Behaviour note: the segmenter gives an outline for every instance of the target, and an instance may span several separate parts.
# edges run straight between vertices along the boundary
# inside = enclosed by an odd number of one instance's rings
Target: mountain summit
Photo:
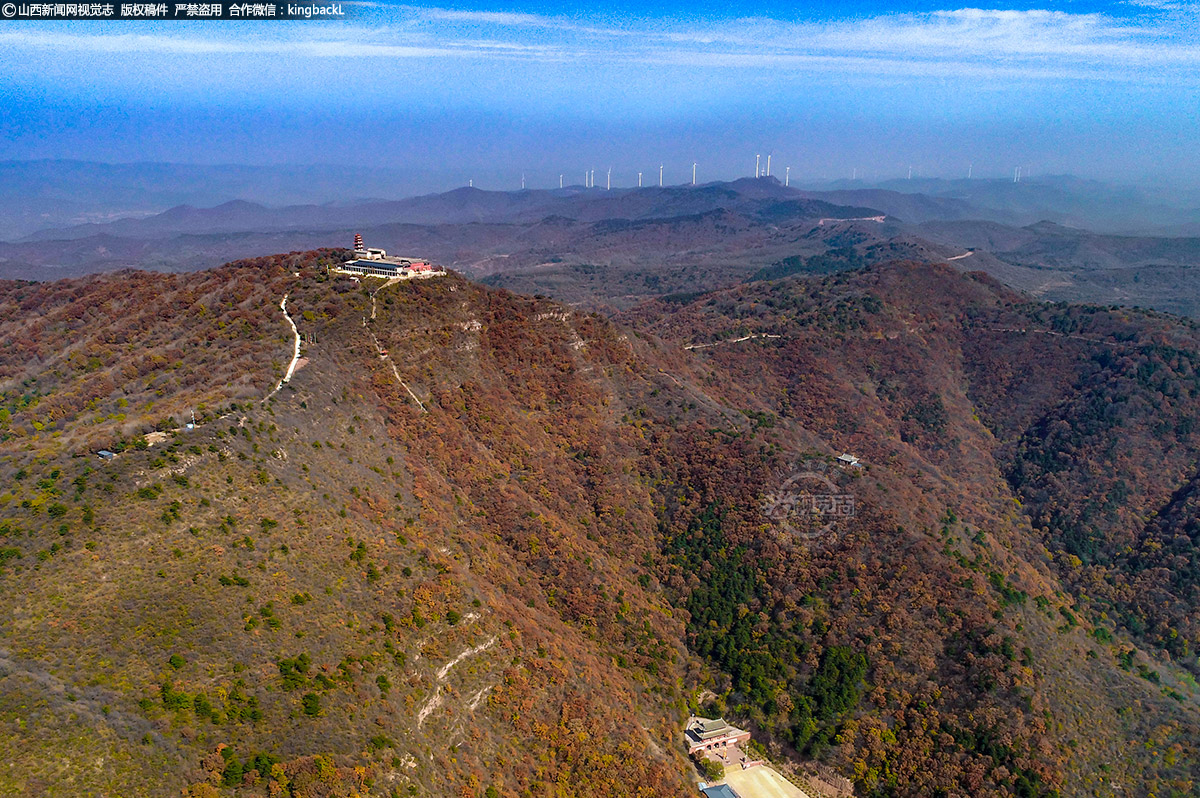
[[[1033,302],[985,276],[897,262],[817,278],[762,281],[693,298],[645,303],[613,321],[559,304],[448,277],[386,284],[329,272],[345,253],[326,250],[245,261],[185,276],[123,272],[49,284],[2,284],[0,377],[2,649],[0,653],[0,735],[11,764],[0,782],[12,794],[683,796],[695,791],[682,731],[691,712],[736,722],[800,781],[822,767],[851,779],[860,795],[1088,795],[1116,781],[1185,792],[1200,761],[1194,515],[1200,431],[1194,428],[1200,337],[1194,325],[1165,315]],[[295,338],[302,358],[286,383]]]

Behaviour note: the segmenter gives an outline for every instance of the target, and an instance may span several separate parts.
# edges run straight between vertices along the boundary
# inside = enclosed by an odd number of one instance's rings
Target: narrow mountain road
[[[398,384],[404,389],[423,412],[427,413],[428,409],[426,407],[407,384],[403,380],[399,374],[398,370],[386,352],[373,332],[368,331],[374,344],[380,359],[386,361],[390,367]]]
[[[883,223],[886,219],[886,215],[878,215],[880,216],[863,217],[841,218],[828,217],[819,219],[817,223],[818,226],[824,226],[828,222],[870,221],[879,223]]]
[[[377,306],[375,295],[382,289],[396,282],[401,282],[400,278],[391,278],[370,294],[372,305],[370,319],[364,316],[362,320],[363,327],[367,329],[379,357],[389,365],[397,382],[424,413],[428,413],[428,409],[401,377],[396,366],[381,344],[377,337],[369,328],[369,322],[376,320]]]
[[[958,255],[946,258],[945,260],[948,262],[963,259],[972,256],[974,253],[974,251],[968,251],[968,252]]]
[[[374,290],[370,295],[372,306],[370,320],[376,320],[377,310],[376,295],[380,290],[396,283],[402,282],[403,278],[396,277],[387,279],[384,283]]]
[[[487,641],[475,647],[466,649],[439,669],[437,673],[438,682],[444,681],[452,669],[460,662],[468,657],[476,655],[488,649],[497,642],[497,637],[494,636]]]
[[[433,695],[417,714],[417,725],[419,729],[429,715],[441,705],[444,697],[442,686],[450,672],[456,665],[466,658],[480,654],[494,645],[498,638],[494,635],[486,642],[474,647],[466,649],[439,669],[436,674],[436,682]],[[489,688],[485,688],[474,696],[468,706],[473,710],[483,698]]]
[[[1105,338],[1072,334],[1049,330],[1030,328],[1000,327],[1002,328],[979,327],[981,331],[997,333],[1010,333],[1043,335],[1070,340],[1082,341],[1090,343],[1116,346],[1123,344],[1137,346],[1136,342],[1120,342]]]
[[[289,382],[293,375],[297,364],[300,358],[301,339],[298,330],[293,320],[287,311],[287,302],[288,296],[286,293],[281,302],[280,307],[285,319],[291,328],[294,336],[293,356],[285,375],[282,380],[282,384]]]
[[[778,339],[783,337],[783,335],[762,333],[763,334],[752,334],[738,338],[702,344],[692,344],[684,345],[684,350],[690,350],[703,349],[726,344],[738,343],[758,338],[773,339]]]
[[[285,374],[275,387],[262,401],[266,401],[273,397],[292,377],[300,358],[301,339],[297,327],[287,311],[287,304],[288,294],[284,294],[280,307],[285,319],[291,328],[294,336],[293,355]]]

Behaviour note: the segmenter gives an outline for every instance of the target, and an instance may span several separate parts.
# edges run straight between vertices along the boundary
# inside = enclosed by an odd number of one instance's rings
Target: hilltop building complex
[[[734,745],[744,744],[750,740],[750,732],[731,726],[723,718],[711,719],[692,717],[684,731],[689,755],[704,751],[709,751]]]
[[[344,273],[392,278],[407,278],[439,276],[445,274],[445,268],[434,265],[424,259],[408,257],[389,257],[386,251],[378,248],[365,248],[361,234],[356,234],[352,259],[342,264],[337,270]]]

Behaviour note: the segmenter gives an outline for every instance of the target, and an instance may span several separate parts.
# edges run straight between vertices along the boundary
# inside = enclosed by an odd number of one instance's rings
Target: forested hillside
[[[1197,331],[1172,317],[1032,303],[983,277],[900,263],[816,278],[765,281],[684,301],[649,303],[613,321],[451,277],[387,285],[326,274],[334,250],[246,261],[185,277],[126,273],[50,284],[0,285],[0,333],[21,344],[0,351],[0,625],[0,790],[19,794],[601,796],[692,795],[695,776],[679,737],[689,708],[747,722],[779,758],[830,763],[867,795],[1041,795],[1194,794],[1200,733],[1195,646],[1196,373]],[[854,514],[810,529],[771,515],[770,504],[800,473],[853,500]],[[291,331],[279,306],[282,297],[304,340],[301,369],[272,396],[291,354]],[[864,458],[862,470],[834,465],[843,450]]]
[[[853,772],[866,792],[929,794],[954,787],[1016,793],[1119,794],[1117,784],[1134,782],[1159,795],[1195,791],[1197,712],[1195,633],[1195,483],[1200,444],[1192,426],[1200,406],[1194,366],[1200,336],[1192,322],[1144,312],[1034,303],[981,275],[958,275],[947,267],[894,263],[816,280],[785,280],[706,295],[683,307],[652,302],[622,319],[690,348],[717,372],[713,391],[790,436],[803,461],[808,444],[799,429],[864,458],[868,468],[835,477],[857,500],[858,515],[819,542],[781,549],[739,505],[672,527],[687,544],[680,562],[714,569],[720,576],[690,581],[692,646],[732,676],[733,704],[805,756],[824,756]],[[852,652],[865,652],[875,714],[844,710],[857,695],[846,676],[862,667]]]

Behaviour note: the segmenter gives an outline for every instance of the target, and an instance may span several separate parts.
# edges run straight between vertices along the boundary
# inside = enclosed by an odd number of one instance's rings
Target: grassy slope
[[[304,331],[318,334],[308,367],[271,403],[246,402],[156,448],[131,447],[110,463],[54,455],[63,441],[81,438],[71,422],[37,432],[27,422],[37,408],[9,419],[8,472],[26,471],[5,496],[7,545],[21,554],[8,562],[6,649],[14,668],[4,677],[11,788],[61,794],[172,793],[205,777],[204,755],[227,743],[240,761],[262,751],[284,760],[286,779],[320,778],[311,756],[330,753],[340,767],[366,766],[365,774],[326,772],[330,783],[444,795],[494,784],[504,794],[556,781],[567,795],[585,784],[599,794],[677,794],[684,788],[678,754],[668,750],[679,719],[679,631],[668,605],[635,583],[637,554],[653,544],[635,533],[652,515],[645,485],[629,474],[630,454],[614,424],[610,381],[603,372],[627,370],[628,350],[605,325],[583,319],[580,331],[598,340],[573,349],[571,327],[558,319],[544,319],[539,356],[570,360],[584,376],[520,373],[506,341],[484,341],[479,363],[464,369],[459,346],[413,362],[412,384],[439,410],[421,415],[376,354],[361,321],[370,301],[352,286],[292,280],[289,306]],[[389,289],[374,326],[382,337],[479,340],[452,317],[460,304],[493,312],[485,336],[525,335],[529,302],[489,295],[455,278]],[[42,714],[27,715],[28,692],[38,680],[61,685]],[[435,305],[427,327],[403,331],[422,314],[391,307],[406,300]],[[302,654],[311,661],[289,686],[277,662]],[[188,698],[177,711],[165,706],[162,685]],[[175,318],[173,335],[193,337],[204,330]],[[318,717],[306,715],[304,694],[318,695]],[[586,505],[576,478],[585,470],[592,488]],[[545,403],[570,405],[552,423]]]

